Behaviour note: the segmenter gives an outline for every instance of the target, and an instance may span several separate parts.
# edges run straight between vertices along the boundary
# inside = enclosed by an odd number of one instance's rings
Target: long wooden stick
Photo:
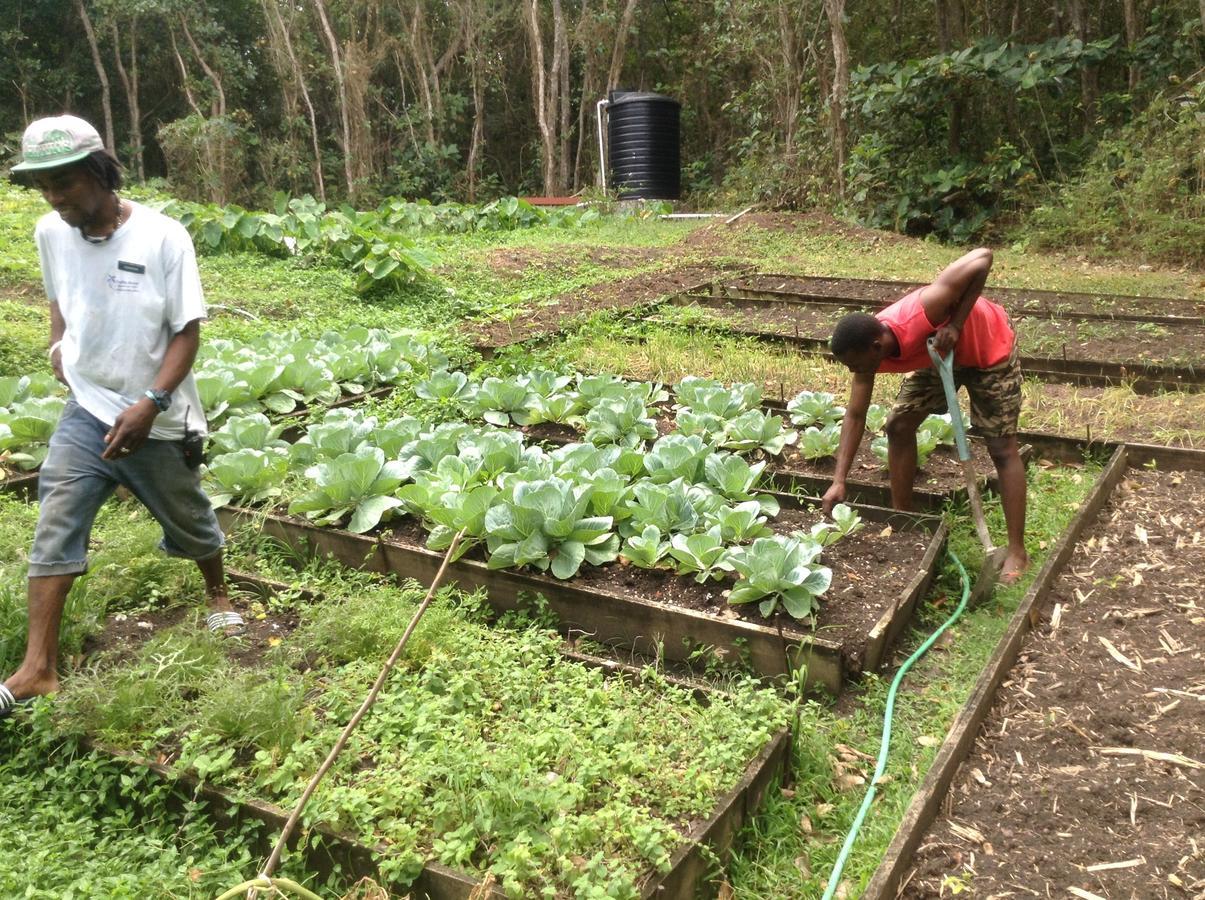
[[[326,758],[309,782],[286,823],[260,875],[261,879],[270,878],[306,806],[322,779],[340,755],[355,728],[374,703],[386,680],[395,665],[417,625],[433,598],[439,586],[465,532],[462,528],[453,539],[423,601],[419,606],[393,651],[381,670],[371,689],[359,708],[350,720]],[[256,896],[256,890],[253,886],[248,893],[252,897]]]

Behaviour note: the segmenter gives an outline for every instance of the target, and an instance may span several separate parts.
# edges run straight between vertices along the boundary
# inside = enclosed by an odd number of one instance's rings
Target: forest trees
[[[509,0],[9,0],[0,30],[0,133],[10,152],[25,120],[69,108],[94,120],[137,178],[166,174],[176,192],[221,201],[261,202],[276,189],[368,204],[383,194],[476,200],[505,193],[565,194],[580,191],[596,181],[595,103],[614,88],[660,91],[682,101],[684,185],[698,196],[748,195],[773,203],[834,205],[841,201],[873,223],[963,239],[999,214],[1030,203],[1027,192],[1073,179],[1096,146],[1201,67],[1205,41],[1200,0],[983,0],[937,0],[923,5],[894,0]]]

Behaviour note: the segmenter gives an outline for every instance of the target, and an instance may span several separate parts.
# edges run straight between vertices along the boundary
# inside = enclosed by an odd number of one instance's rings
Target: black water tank
[[[609,96],[608,115],[609,154],[611,182],[620,199],[656,199],[672,200],[680,198],[680,103],[672,98],[653,93],[622,91],[612,91]]]

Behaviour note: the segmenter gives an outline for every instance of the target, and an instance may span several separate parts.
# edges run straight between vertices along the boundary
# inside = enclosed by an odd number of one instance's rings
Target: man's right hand
[[[65,385],[67,384],[62,366],[62,352],[61,347],[56,347],[50,355],[50,359],[52,366],[54,377],[61,383]]]
[[[844,483],[834,482],[823,496],[822,501],[822,510],[825,517],[830,517],[834,506],[845,501],[846,493],[846,487]]]

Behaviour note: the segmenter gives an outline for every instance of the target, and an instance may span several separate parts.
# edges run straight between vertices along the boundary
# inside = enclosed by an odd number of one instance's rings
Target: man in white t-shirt
[[[211,611],[206,624],[215,632],[232,635],[245,624],[229,603],[222,561],[223,535],[201,486],[198,469],[205,419],[191,372],[205,310],[192,241],[180,223],[118,195],[120,168],[89,123],[72,115],[35,120],[23,134],[23,161],[12,168],[12,179],[35,185],[54,209],[38,222],[35,234],[51,317],[50,358],[56,377],[72,391],[39,475],[39,518],[29,563],[29,631],[24,662],[0,687],[0,719],[23,700],[57,691],[58,631],[67,594],[76,577],[87,569],[87,542],[98,509],[120,484],[141,499],[164,529],[161,546],[168,554],[195,560],[203,574]]]

